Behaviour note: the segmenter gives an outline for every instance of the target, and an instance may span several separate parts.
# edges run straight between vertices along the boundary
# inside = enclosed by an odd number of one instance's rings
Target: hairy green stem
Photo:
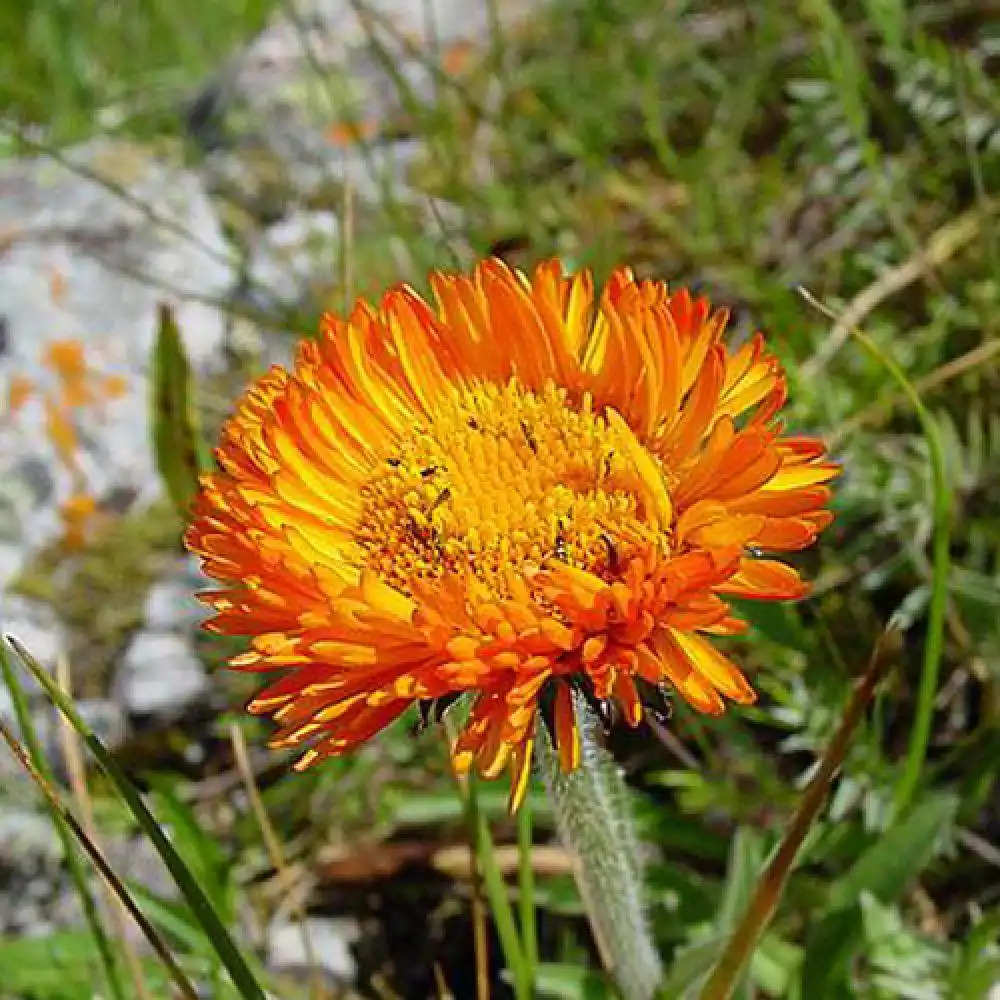
[[[651,939],[646,912],[637,837],[634,829],[628,792],[618,766],[598,742],[597,723],[580,698],[576,705],[582,740],[580,767],[567,775],[561,772],[556,752],[546,731],[539,733],[538,753],[561,839],[575,857],[577,882],[604,964],[613,975],[624,1000],[651,1000],[663,977],[663,968]]]

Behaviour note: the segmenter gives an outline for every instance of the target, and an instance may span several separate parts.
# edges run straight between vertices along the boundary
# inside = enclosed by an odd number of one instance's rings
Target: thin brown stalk
[[[283,892],[290,898],[294,883],[294,877],[288,865],[281,842],[270,820],[254,776],[245,739],[238,724],[230,723],[229,734],[237,767],[242,779],[254,817],[259,827],[270,861],[276,872]],[[314,947],[306,919],[306,912],[301,900],[295,899],[291,909],[292,915],[299,924],[301,930],[306,960],[310,970],[310,995],[314,998],[322,998],[324,990]]]
[[[898,647],[898,633],[891,629],[884,632],[876,644],[865,672],[855,689],[842,717],[840,725],[820,762],[819,768],[806,790],[777,851],[761,876],[746,910],[699,995],[699,1000],[728,1000],[738,984],[745,965],[772,918],[799,850],[826,800],[835,776],[843,763],[849,743]]]
[[[76,807],[80,814],[82,827],[95,846],[102,847],[97,833],[92,800],[90,795],[83,754],[74,730],[66,718],[60,714],[58,729],[60,744],[67,769],[71,793]],[[116,938],[122,950],[137,1000],[152,1000],[139,958],[127,928],[128,912],[105,881],[102,885],[105,913],[113,925]],[[71,673],[68,659],[61,655],[56,662],[56,680],[68,697],[72,697]]]
[[[486,908],[482,893],[482,883],[478,865],[474,865],[471,886],[471,906],[473,930],[474,956],[477,1000],[490,1000],[490,979],[486,916]]]
[[[926,246],[921,248],[903,263],[884,272],[850,301],[836,319],[830,334],[813,356],[801,366],[801,377],[807,380],[815,377],[847,341],[853,328],[861,325],[870,313],[887,299],[933,272],[978,236],[988,213],[992,214],[996,209],[996,203],[989,203],[969,211],[941,227],[929,239]]]

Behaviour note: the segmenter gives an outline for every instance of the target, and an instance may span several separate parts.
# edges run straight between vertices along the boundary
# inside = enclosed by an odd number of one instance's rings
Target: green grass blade
[[[18,655],[89,748],[126,803],[136,821],[155,847],[195,917],[208,936],[240,995],[246,1000],[265,1000],[265,993],[253,975],[247,963],[207,897],[145,804],[141,796],[114,758],[76,710],[72,702],[24,647],[14,637],[8,637]]]
[[[115,957],[71,832],[60,811],[46,798],[46,804],[61,844],[65,860],[99,957],[110,992],[114,1000],[126,1000],[126,994]],[[29,711],[24,691],[9,658],[5,642],[0,638],[0,667],[6,687],[10,693],[22,739],[25,745],[29,760],[38,773],[52,785],[53,777],[42,749]]]
[[[521,939],[532,980],[535,976],[538,963],[538,956],[533,861],[532,857],[533,845],[533,822],[529,795],[524,797],[517,814],[517,837],[519,864],[519,907]]]
[[[467,807],[470,826],[474,833],[484,889],[494,920],[504,954],[513,979],[514,990],[517,1000],[531,1000],[534,994],[531,971],[524,952],[502,874],[496,859],[495,849],[488,825],[478,808],[476,793],[476,778],[470,777],[467,788]]]
[[[471,774],[466,777],[456,775],[456,785],[461,798],[466,819],[473,841],[482,879],[483,889],[492,914],[506,963],[512,978],[515,996],[519,1000],[532,1000],[534,993],[532,971],[527,962],[502,873],[496,858],[495,848],[487,822],[479,806],[476,776]],[[447,716],[443,721],[447,751],[456,736]]]
[[[947,603],[950,559],[950,518],[951,502],[942,443],[938,426],[905,373],[888,354],[863,331],[852,326],[849,331],[895,381],[912,405],[926,440],[933,488],[932,508],[933,524],[931,594],[916,712],[905,762],[894,792],[894,815],[898,818],[907,810],[920,783],[932,730],[934,705],[939,681]],[[839,316],[804,289],[799,288],[802,297],[825,315],[837,322]]]
[[[79,844],[112,891],[121,902],[140,928],[175,983],[183,1000],[198,1000],[198,993],[158,933],[135,903],[122,882],[70,810],[62,801],[51,782],[47,781],[32,765],[26,748],[17,740],[4,723],[0,721],[0,737],[4,740],[15,757],[41,792],[50,808],[59,818]]]

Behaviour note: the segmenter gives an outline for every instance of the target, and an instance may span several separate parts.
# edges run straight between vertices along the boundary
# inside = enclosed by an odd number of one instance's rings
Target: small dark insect
[[[600,477],[602,479],[607,478],[611,473],[611,468],[615,453],[613,449],[603,456],[602,463],[602,467]]]
[[[562,561],[569,562],[569,555],[564,534],[564,522],[560,520],[553,544],[553,548],[555,556]]]
[[[449,693],[436,699],[422,699],[417,702],[419,719],[415,728],[415,734],[420,734],[432,723],[440,723],[446,712],[464,692]]]
[[[538,451],[538,444],[530,428],[522,418],[520,421],[520,427],[523,435],[529,447],[536,455]]]
[[[446,486],[441,491],[436,498],[429,509],[428,513],[431,513],[451,497],[452,493],[451,488]]]
[[[390,467],[397,468],[402,465],[402,459],[395,457],[391,457],[387,459],[387,463]]]
[[[620,565],[618,551],[613,541],[607,533],[601,533],[600,538],[607,550],[607,556],[608,568],[613,572],[618,572]]]
[[[442,466],[435,465],[431,465],[421,469],[420,476],[425,479],[430,478],[440,470]]]
[[[467,421],[467,426],[471,429],[476,431],[480,430],[480,426],[477,420],[473,417],[469,417]]]

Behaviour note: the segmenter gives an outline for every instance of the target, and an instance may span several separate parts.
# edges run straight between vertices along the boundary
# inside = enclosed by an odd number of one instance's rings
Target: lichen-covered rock
[[[10,162],[0,172],[0,391],[4,396],[0,440],[0,590],[17,571],[22,557],[46,544],[87,513],[82,497],[147,497],[159,492],[150,445],[148,372],[160,300],[172,304],[192,364],[202,372],[219,362],[225,338],[224,304],[235,283],[235,269],[215,211],[198,175],[138,145],[101,139],[65,154],[71,168],[46,156]]]

